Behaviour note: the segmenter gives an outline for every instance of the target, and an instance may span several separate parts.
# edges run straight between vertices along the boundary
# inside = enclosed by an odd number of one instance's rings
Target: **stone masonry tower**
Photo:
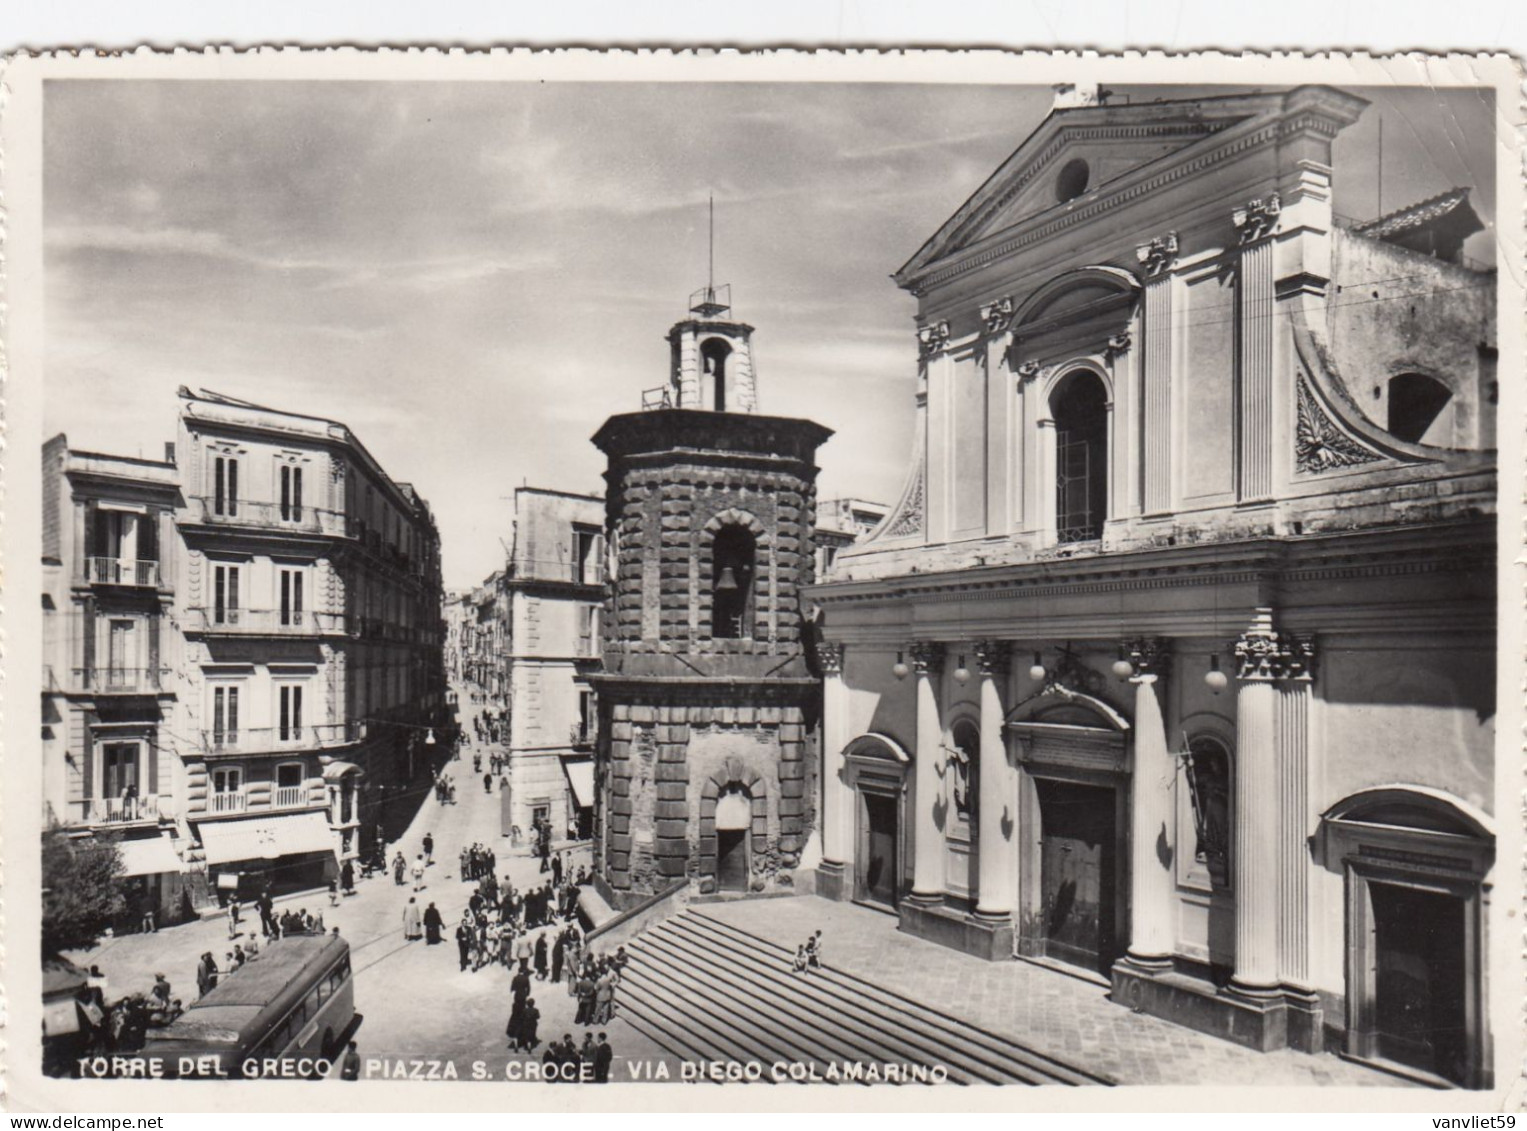
[[[790,886],[813,822],[820,684],[809,668],[799,589],[812,581],[816,450],[832,433],[813,422],[759,415],[749,343],[753,328],[732,319],[726,290],[707,287],[691,299],[690,317],[672,327],[669,384],[644,395],[644,410],[610,417],[592,440],[607,456],[607,536],[612,563],[604,624],[603,671],[594,676],[601,722],[596,765],[596,871],[622,908],[687,881],[703,892],[748,893]]]

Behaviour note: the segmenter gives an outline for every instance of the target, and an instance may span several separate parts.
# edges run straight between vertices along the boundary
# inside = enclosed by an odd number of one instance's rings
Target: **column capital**
[[[980,307],[979,314],[987,334],[996,335],[1005,332],[1010,325],[1015,308],[1014,297],[1010,295],[1004,295]]]
[[[1238,678],[1244,681],[1267,682],[1287,680],[1307,682],[1314,678],[1316,651],[1313,639],[1278,630],[1274,626],[1270,610],[1260,610],[1257,619],[1235,642],[1234,649],[1238,665]]]
[[[938,320],[918,329],[917,336],[921,357],[926,358],[941,352],[947,347],[951,334],[950,326],[947,320]]]
[[[1153,279],[1163,275],[1175,264],[1179,247],[1178,234],[1174,229],[1154,238],[1136,248],[1137,259],[1142,265],[1147,279]]]
[[[975,640],[973,647],[979,672],[983,675],[1001,677],[1006,675],[1010,668],[1011,656],[1011,646],[1009,641],[993,639]]]
[[[931,641],[913,641],[907,648],[915,670],[919,674],[934,675],[942,671],[945,660],[945,648],[943,644]]]
[[[1281,197],[1276,191],[1267,196],[1253,199],[1233,211],[1232,218],[1242,246],[1251,244],[1275,233],[1279,216],[1282,210]]]
[[[838,642],[822,641],[817,644],[817,652],[823,671],[830,674],[838,674],[842,672],[845,653],[845,645]]]
[[[1170,642],[1164,637],[1138,637],[1124,640],[1122,644],[1125,656],[1133,666],[1135,680],[1147,677],[1164,677],[1169,673],[1171,660]]]

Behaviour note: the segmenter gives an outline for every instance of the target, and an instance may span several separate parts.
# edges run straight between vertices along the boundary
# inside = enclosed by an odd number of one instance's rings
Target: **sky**
[[[431,504],[441,530],[447,587],[469,587],[502,566],[517,485],[600,492],[603,459],[588,439],[609,414],[639,409],[642,390],[667,381],[667,328],[686,315],[688,295],[707,281],[707,198],[716,199],[716,283],[731,283],[735,315],[753,325],[761,412],[814,419],[837,432],[820,452],[820,496],[896,501],[909,463],[916,369],[915,302],[888,279],[1049,113],[1049,88],[939,85],[49,81],[44,108],[45,435],[66,432],[73,447],[155,457],[174,434],[180,384],[348,423],[394,479],[413,483]],[[1493,220],[1493,109],[1488,93],[1361,90],[1375,104],[1336,142],[1336,210],[1360,220],[1377,214],[1376,123],[1384,119],[1384,209],[1469,183],[1482,217]],[[1191,91],[1120,87],[1134,101]],[[1492,233],[1480,234],[1464,250],[1489,260]]]

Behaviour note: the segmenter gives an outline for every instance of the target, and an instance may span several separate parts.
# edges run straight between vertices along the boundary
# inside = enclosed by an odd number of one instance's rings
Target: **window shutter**
[[[214,458],[214,513],[220,515],[225,513],[226,500],[225,485],[225,459],[219,456]]]
[[[82,800],[89,801],[94,799],[94,765],[97,755],[97,750],[93,733],[90,728],[85,727],[84,755],[82,759],[83,767],[83,785]]]
[[[227,461],[227,487],[228,515],[237,515],[238,495],[238,461],[230,457]]]
[[[157,511],[151,510],[141,517],[137,525],[137,547],[136,556],[139,561],[150,562],[158,562],[158,526],[159,516]]]
[[[157,795],[158,791],[159,765],[159,750],[157,737],[155,733],[146,744],[146,751],[147,765],[146,772],[147,784],[145,792],[151,795]]]

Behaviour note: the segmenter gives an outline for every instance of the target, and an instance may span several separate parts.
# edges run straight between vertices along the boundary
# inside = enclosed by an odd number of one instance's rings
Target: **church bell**
[[[733,591],[739,588],[733,567],[729,565],[723,568],[716,585],[716,591]]]

